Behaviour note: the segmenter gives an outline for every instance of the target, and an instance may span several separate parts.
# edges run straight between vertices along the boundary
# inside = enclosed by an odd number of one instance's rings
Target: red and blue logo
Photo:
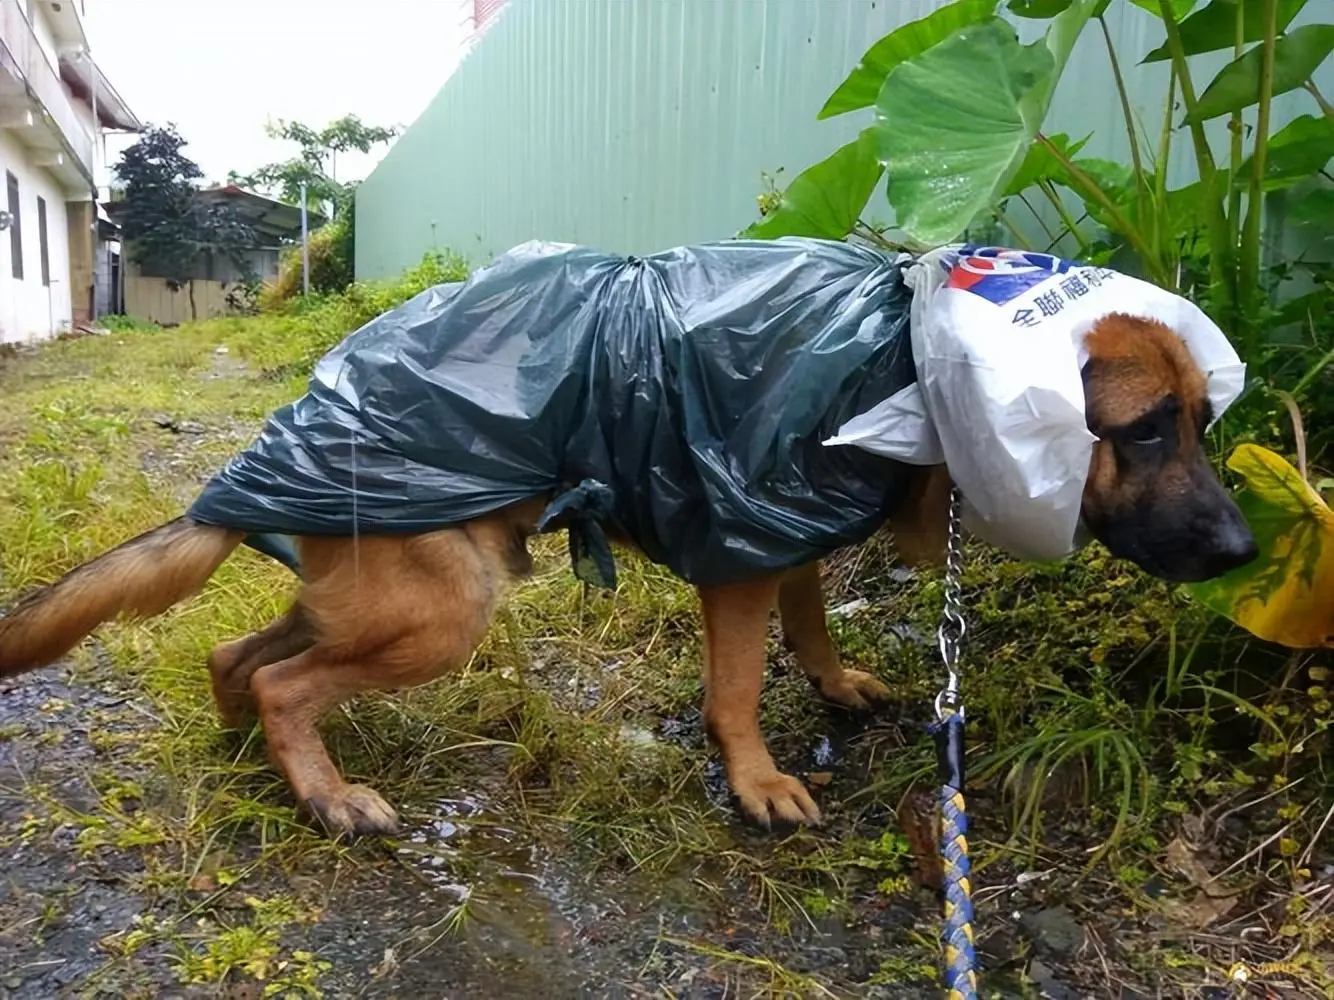
[[[1063,274],[1078,265],[1071,261],[1044,253],[975,245],[965,245],[959,249],[957,261],[951,265],[951,272],[945,286],[971,292],[998,306],[1005,304],[1056,274]]]

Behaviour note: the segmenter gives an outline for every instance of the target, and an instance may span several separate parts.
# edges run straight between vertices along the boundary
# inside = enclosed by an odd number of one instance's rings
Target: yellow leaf
[[[1278,454],[1252,443],[1237,446],[1226,465],[1243,477],[1246,484],[1236,500],[1256,538],[1260,554],[1255,561],[1216,579],[1189,586],[1192,594],[1204,604],[1262,639],[1295,648],[1334,647],[1334,513],[1300,473]]]
[[[1226,465],[1245,479],[1246,488],[1269,505],[1299,517],[1310,516],[1322,517],[1327,520],[1334,520],[1334,516],[1321,497],[1291,464],[1274,452],[1255,444],[1244,444],[1237,446]]]

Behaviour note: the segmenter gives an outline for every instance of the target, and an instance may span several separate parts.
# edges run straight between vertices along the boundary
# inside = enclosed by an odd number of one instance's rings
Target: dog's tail
[[[199,590],[244,538],[244,532],[203,525],[179,518],[138,536],[66,574],[63,578],[22,600],[6,617],[0,619],[0,678],[46,665],[70,650],[99,625],[122,614],[145,618],[157,615]]]

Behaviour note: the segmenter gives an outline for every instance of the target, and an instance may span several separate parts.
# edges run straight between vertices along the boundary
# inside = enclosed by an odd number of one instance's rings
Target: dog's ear
[[[1083,370],[1088,423],[1093,433],[1103,436],[1098,428],[1128,427],[1168,397],[1175,399],[1182,412],[1182,426],[1195,441],[1209,421],[1208,380],[1180,336],[1161,322],[1114,312],[1096,323],[1085,342],[1089,357]]]
[[[924,567],[944,565],[948,542],[949,504],[952,483],[945,465],[919,467],[913,474],[904,499],[891,515],[889,521],[897,555],[905,564]]]

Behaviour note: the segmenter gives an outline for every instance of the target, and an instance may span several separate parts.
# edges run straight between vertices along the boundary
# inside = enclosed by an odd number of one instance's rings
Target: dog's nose
[[[1208,563],[1211,577],[1218,576],[1245,565],[1257,558],[1259,552],[1255,537],[1239,513],[1235,514],[1229,512],[1217,529],[1214,543],[1210,548]]]

